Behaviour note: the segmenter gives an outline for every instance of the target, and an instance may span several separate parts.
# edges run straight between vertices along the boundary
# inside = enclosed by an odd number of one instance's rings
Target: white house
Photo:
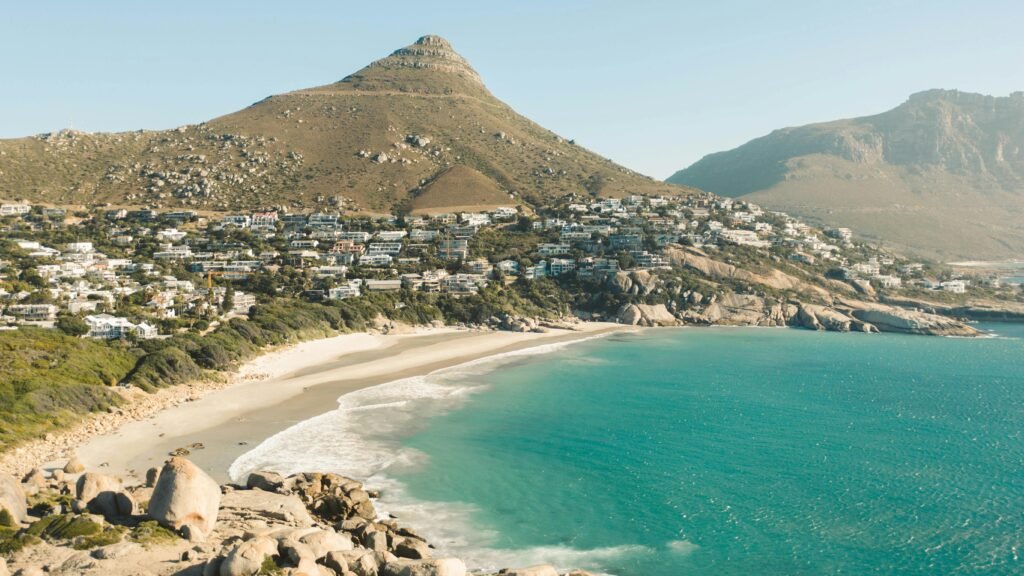
[[[93,338],[104,339],[122,339],[132,334],[141,339],[149,339],[157,336],[158,332],[155,327],[145,322],[135,324],[125,318],[117,317],[107,314],[86,316],[85,320],[91,329],[86,336]]]

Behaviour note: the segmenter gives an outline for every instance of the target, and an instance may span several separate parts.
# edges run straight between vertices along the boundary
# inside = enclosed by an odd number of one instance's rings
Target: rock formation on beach
[[[621,294],[646,296],[654,294],[664,295],[666,302],[662,304],[629,304],[622,307],[614,319],[619,323],[649,327],[683,325],[720,325],[773,327],[790,326],[837,332],[891,332],[920,335],[977,337],[979,332],[956,317],[969,316],[951,308],[924,310],[921,306],[903,307],[877,301],[850,283],[834,281],[831,292],[810,281],[776,269],[752,270],[719,260],[693,248],[678,247],[666,250],[674,265],[697,272],[707,280],[707,287],[687,289],[668,283],[652,271],[620,272],[608,279],[608,290]],[[726,283],[739,282],[750,286],[748,294],[722,289]],[[797,295],[784,298],[772,296],[773,291],[788,291]],[[1016,317],[1014,308],[999,308],[1002,314]],[[997,314],[989,309],[990,317]]]
[[[251,473],[245,486],[219,485],[186,458],[174,457],[159,470],[152,470],[143,486],[125,486],[120,479],[91,471],[67,474],[58,469],[49,474],[33,469],[22,482],[0,474],[0,576],[31,576],[36,574],[117,576],[190,574],[198,576],[250,576],[278,574],[296,576],[465,576],[468,570],[462,560],[441,556],[423,537],[391,518],[381,519],[372,502],[379,495],[356,481],[333,473],[304,473],[285,477],[272,472]],[[552,566],[543,565],[502,571],[505,576],[559,576]],[[574,571],[571,576],[586,576],[586,572]]]

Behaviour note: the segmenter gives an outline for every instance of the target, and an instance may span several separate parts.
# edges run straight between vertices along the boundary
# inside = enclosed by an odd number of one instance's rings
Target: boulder
[[[121,542],[101,547],[94,550],[91,553],[92,558],[99,560],[110,560],[122,558],[142,553],[143,549],[141,545],[131,542]]]
[[[351,551],[343,551],[334,553],[339,557],[344,559],[348,566],[348,570],[357,576],[378,576],[379,570],[379,564],[374,553],[365,549],[356,549]]]
[[[85,471],[85,467],[83,463],[79,460],[77,456],[72,456],[68,461],[62,470],[67,474],[80,474]]]
[[[386,532],[375,530],[374,531],[364,532],[362,538],[362,543],[366,548],[377,552],[386,551],[388,550],[388,541]]]
[[[88,471],[79,477],[76,483],[76,498],[84,502],[90,512],[101,515],[108,519],[131,516],[137,513],[137,507],[132,497],[124,488],[122,481],[118,478]]]
[[[281,475],[274,472],[264,471],[251,473],[248,477],[246,483],[247,488],[252,489],[258,489],[269,492],[278,492],[284,484],[284,479]]]
[[[219,485],[203,471],[187,459],[180,457],[174,457],[165,464],[161,471],[148,508],[149,515],[164,527],[174,530],[180,530],[186,525],[190,525],[196,530],[189,530],[193,533],[209,534],[216,524],[221,498],[221,491]]]
[[[323,561],[324,565],[339,575],[343,575],[349,572],[348,562],[344,555],[338,552],[328,552]]]
[[[145,477],[145,486],[151,488],[155,487],[159,477],[160,471],[157,467],[152,467],[147,470]]]
[[[203,565],[202,576],[220,576],[220,570],[225,558],[218,556],[207,560]]]
[[[677,318],[669,312],[664,304],[651,305],[639,304],[632,304],[624,307],[619,314],[619,322],[624,324],[646,326],[674,326],[679,324]]]
[[[11,527],[15,527],[19,524],[27,519],[27,503],[25,494],[21,484],[11,477],[0,473],[0,525],[6,525]]]
[[[0,576],[9,576],[9,571],[7,565],[6,560],[2,558],[0,558]]]
[[[425,541],[414,538],[402,538],[394,547],[394,551],[395,555],[401,558],[416,559],[428,559],[432,556],[430,548]]]
[[[310,547],[316,559],[322,559],[332,552],[353,550],[354,546],[350,538],[333,531],[323,530],[318,530],[300,538],[298,541]]]
[[[258,537],[239,544],[228,553],[221,563],[219,569],[219,576],[252,576],[260,572],[264,562],[268,558],[278,554],[278,546],[276,541],[267,537]]]
[[[35,468],[22,478],[22,484],[35,486],[40,488],[46,486],[46,480],[44,472],[40,468]]]

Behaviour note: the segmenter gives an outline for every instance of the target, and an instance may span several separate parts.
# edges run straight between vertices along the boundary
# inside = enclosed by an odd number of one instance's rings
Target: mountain
[[[440,36],[427,36],[333,84],[272,96],[239,111],[199,124],[170,130],[101,134],[66,131],[0,142],[0,198],[57,204],[90,204],[135,205],[202,210],[231,210],[283,205],[299,211],[326,208],[339,203],[373,212],[387,212],[396,208],[429,211],[517,204],[538,204],[571,192],[610,196],[638,193],[680,194],[686,191],[628,170],[530,121],[493,96],[473,68]]]
[[[954,91],[934,90],[915,94],[897,108],[877,115],[778,130],[730,151],[711,154],[669,178],[669,182],[694,186],[724,195],[738,197],[825,224],[850,227],[863,237],[889,243],[914,252],[938,258],[1004,258],[1024,255],[1024,93],[995,97]]]

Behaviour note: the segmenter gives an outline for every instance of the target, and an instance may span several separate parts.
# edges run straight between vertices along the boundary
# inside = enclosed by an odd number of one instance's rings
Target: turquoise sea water
[[[993,327],[1014,338],[971,340],[882,335],[846,335],[782,329],[690,329],[651,331],[593,341],[503,367],[493,373],[468,377],[490,385],[458,409],[438,417],[403,443],[428,456],[425,464],[397,476],[416,500],[470,504],[469,526],[488,535],[487,547],[511,551],[549,547],[599,551],[589,567],[624,576],[672,576],[698,574],[1006,574],[1024,572],[1019,552],[1024,536],[1024,327],[1006,324]]]
[[[442,552],[466,558],[472,566],[491,568],[546,562],[624,576],[788,574],[1024,574],[1019,548],[1024,537],[1024,325],[993,324],[1000,338],[974,339],[823,333],[792,329],[697,328],[652,330],[592,340],[538,354],[517,355],[364,390],[339,398],[339,408],[275,436],[235,462],[233,476],[262,467],[288,472],[317,469],[348,473],[384,490],[379,508],[424,532]]]

